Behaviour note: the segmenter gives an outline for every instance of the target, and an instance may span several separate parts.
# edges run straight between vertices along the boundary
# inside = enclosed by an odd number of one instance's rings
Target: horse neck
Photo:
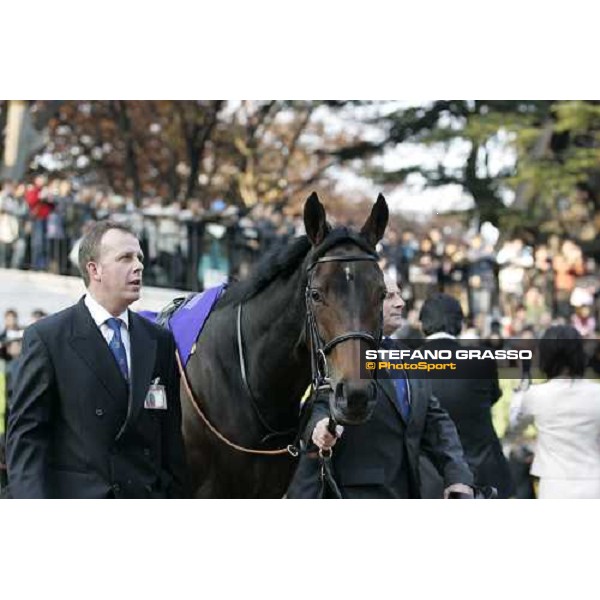
[[[285,281],[278,280],[274,282],[245,305],[243,309],[243,334],[248,372],[249,385],[258,404],[268,415],[288,415],[292,410],[296,415],[299,402],[310,381],[310,360],[304,337],[306,310],[305,302],[306,270],[303,264],[295,274]]]

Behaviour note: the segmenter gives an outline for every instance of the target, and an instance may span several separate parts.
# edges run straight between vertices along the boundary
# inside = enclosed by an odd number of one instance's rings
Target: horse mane
[[[263,290],[277,278],[288,276],[295,272],[310,250],[311,246],[306,234],[294,240],[283,248],[276,248],[268,252],[264,256],[253,269],[247,280],[237,282],[230,287],[219,304],[219,308],[244,302],[255,296]]]
[[[245,302],[257,295],[272,283],[275,279],[288,277],[298,269],[311,249],[311,244],[307,236],[303,235],[297,238],[290,244],[282,248],[276,248],[268,252],[259,262],[248,279],[234,284],[229,288],[217,308],[234,305]],[[363,236],[346,227],[339,227],[329,232],[322,244],[315,248],[312,255],[312,259],[318,259],[335,246],[345,242],[352,242],[368,253],[376,255],[375,249],[367,242]]]

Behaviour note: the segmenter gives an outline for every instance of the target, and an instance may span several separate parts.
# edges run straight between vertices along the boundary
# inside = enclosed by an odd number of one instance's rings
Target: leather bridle
[[[336,346],[346,341],[359,339],[368,342],[374,347],[378,347],[381,341],[383,333],[383,315],[381,311],[379,326],[375,336],[371,332],[359,331],[351,331],[340,335],[327,342],[323,342],[314,313],[313,302],[311,295],[313,278],[317,265],[332,262],[353,262],[366,261],[377,262],[378,258],[375,254],[360,255],[350,254],[348,255],[326,255],[312,262],[307,268],[308,280],[305,292],[306,310],[306,325],[311,357],[311,367],[312,375],[311,382],[314,392],[327,387],[331,390],[331,381],[327,361],[327,357]]]

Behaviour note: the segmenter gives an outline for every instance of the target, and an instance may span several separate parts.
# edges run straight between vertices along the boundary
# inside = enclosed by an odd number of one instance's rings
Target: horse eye
[[[316,302],[320,302],[322,299],[321,293],[317,290],[315,289],[311,289],[311,299]]]

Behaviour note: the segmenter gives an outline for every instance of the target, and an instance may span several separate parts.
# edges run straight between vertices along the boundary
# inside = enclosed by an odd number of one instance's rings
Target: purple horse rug
[[[192,349],[216,303],[226,288],[227,284],[223,284],[206,290],[200,294],[196,294],[179,306],[170,316],[164,325],[173,333],[180,358],[185,368],[192,353]],[[139,311],[139,315],[154,323],[159,321],[160,313],[149,311]]]

